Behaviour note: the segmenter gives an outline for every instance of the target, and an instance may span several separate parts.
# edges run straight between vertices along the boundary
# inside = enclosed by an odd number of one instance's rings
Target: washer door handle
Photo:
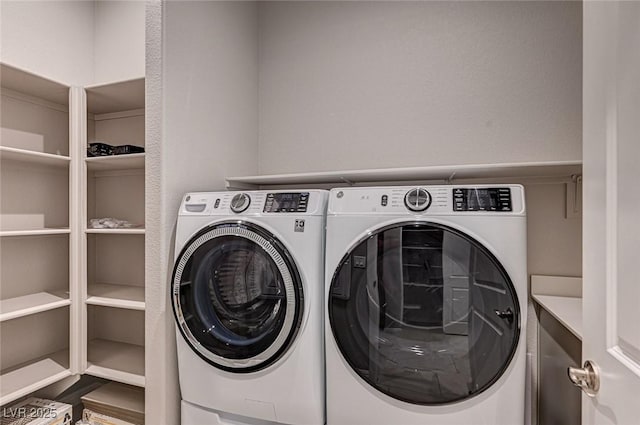
[[[505,311],[501,311],[497,309],[494,310],[495,314],[500,318],[506,321],[510,324],[513,323],[514,319],[514,313],[509,306]]]

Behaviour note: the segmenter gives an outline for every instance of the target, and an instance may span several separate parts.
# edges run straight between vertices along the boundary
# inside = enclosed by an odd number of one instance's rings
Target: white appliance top
[[[522,185],[506,184],[488,184],[486,185],[435,185],[413,186],[363,187],[337,188],[333,189],[329,193],[328,215],[398,215],[421,216],[448,215],[503,216],[525,216],[525,208],[524,189]]]
[[[297,190],[232,191],[216,192],[194,192],[185,194],[180,207],[179,216],[264,216],[285,215],[320,216],[326,214],[326,200],[329,192],[322,190]]]

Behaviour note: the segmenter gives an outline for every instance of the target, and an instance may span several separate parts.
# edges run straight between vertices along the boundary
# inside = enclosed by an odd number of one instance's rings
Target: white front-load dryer
[[[332,425],[484,425],[516,425],[524,423],[525,385],[525,328],[527,289],[525,201],[522,185],[490,185],[353,188],[333,189],[330,193],[327,216],[326,265],[326,320],[327,424]]]
[[[323,323],[324,269],[324,235],[327,192],[319,190],[187,193],[181,202],[176,233],[176,259],[171,284],[171,297],[176,321],[178,365],[182,402],[182,425],[255,424],[299,424],[320,425],[325,423]]]

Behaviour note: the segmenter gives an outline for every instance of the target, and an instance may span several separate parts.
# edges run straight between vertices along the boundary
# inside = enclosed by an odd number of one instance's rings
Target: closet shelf
[[[45,292],[38,293],[7,299],[0,301],[0,322],[34,314],[67,306],[71,304],[68,294],[57,294]]]
[[[2,87],[13,91],[22,93],[60,105],[67,105],[69,101],[69,86],[63,84],[25,70],[20,69],[4,63],[0,65],[0,73],[2,76]]]
[[[536,178],[540,177],[565,178],[581,174],[582,166],[582,161],[550,161],[546,162],[510,163],[414,167],[352,170],[285,174],[227,177],[226,182],[227,189],[250,189],[262,186],[291,185],[336,185],[382,182],[441,181],[450,183],[455,180],[472,179],[513,178]]]
[[[33,163],[36,164],[51,166],[62,167],[68,166],[70,159],[68,156],[59,155],[9,147],[4,146],[0,146],[0,160],[8,160]]]
[[[3,372],[0,378],[0,405],[4,405],[65,378],[72,375],[69,369],[62,365],[68,365],[69,361],[69,350],[62,350],[38,360],[29,362],[12,369],[8,372]]]
[[[135,79],[91,86],[85,88],[87,93],[87,108],[89,113],[96,114],[102,114],[140,109],[145,108],[145,78]]]
[[[145,387],[144,347],[136,345],[101,339],[94,339],[89,342],[88,347],[88,359],[89,363],[85,373],[94,376],[141,387]]]
[[[70,228],[44,228],[42,229],[35,229],[13,230],[4,230],[0,231],[0,237],[5,237],[28,236],[44,236],[49,235],[70,234]]]
[[[88,296],[86,303],[92,305],[111,307],[136,310],[145,310],[145,291],[143,286],[122,285],[99,283],[94,283],[89,285],[88,290]]]
[[[90,171],[108,171],[134,169],[144,169],[145,165],[145,153],[137,153],[139,154],[115,155],[86,158],[87,168]]]
[[[146,232],[144,228],[127,228],[105,229],[98,229],[88,228],[84,231],[89,234],[109,234],[138,235],[142,235]]]

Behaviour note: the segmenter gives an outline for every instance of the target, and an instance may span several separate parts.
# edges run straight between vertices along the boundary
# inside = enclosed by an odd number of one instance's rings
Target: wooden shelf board
[[[380,182],[420,181],[449,181],[467,179],[553,177],[569,177],[576,174],[581,174],[582,166],[582,161],[551,161],[545,162],[459,165],[374,169],[351,170],[286,174],[226,177],[227,188],[240,188],[273,185],[330,184],[350,184]]]
[[[1,86],[8,89],[52,102],[61,105],[68,105],[69,99],[69,86],[25,70],[20,69],[7,64],[0,64]]]
[[[4,405],[72,375],[72,374],[67,366],[69,362],[69,350],[64,350],[14,368],[11,371],[2,373],[0,377],[0,405]]]
[[[99,283],[94,283],[88,285],[88,297],[86,301],[87,304],[136,310],[145,310],[145,291],[143,286],[122,285]]]
[[[62,167],[68,166],[70,162],[70,158],[66,156],[52,154],[33,151],[9,147],[4,146],[0,146],[0,159],[3,160],[26,162],[42,165]]]
[[[38,293],[7,299],[0,301],[0,322],[55,309],[67,306],[71,304],[68,294],[57,294],[45,292]]]
[[[12,230],[0,230],[0,237],[5,237],[28,236],[44,236],[49,235],[70,234],[70,228],[45,228],[43,229],[34,229]]]
[[[90,171],[107,171],[116,170],[139,169],[144,169],[145,165],[145,153],[138,153],[136,154],[114,155],[86,158],[87,168]]]
[[[87,108],[89,113],[96,114],[101,114],[141,109],[145,107],[145,78],[140,78],[131,80],[117,82],[86,87],[87,97]]]
[[[143,387],[145,386],[144,347],[136,345],[106,340],[100,339],[94,339],[89,342],[88,347],[88,366],[85,373],[94,376],[104,378],[123,383]]]
[[[146,232],[144,228],[130,228],[108,229],[98,229],[88,228],[84,231],[89,234],[120,234],[127,235],[125,234],[134,235],[142,235]]]

